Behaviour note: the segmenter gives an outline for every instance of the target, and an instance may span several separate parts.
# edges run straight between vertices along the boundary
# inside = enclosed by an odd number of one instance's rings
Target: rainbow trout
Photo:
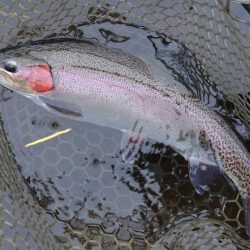
[[[203,194],[219,174],[224,174],[230,178],[239,190],[244,204],[246,231],[250,237],[250,155],[236,136],[221,118],[201,103],[188,92],[179,89],[173,77],[168,73],[163,73],[146,60],[122,52],[116,49],[110,49],[88,42],[80,43],[61,41],[60,42],[40,43],[7,50],[0,55],[0,83],[6,87],[20,93],[51,112],[76,119],[114,128],[124,132],[121,148],[125,148],[131,138],[150,138],[170,146],[184,157],[189,163],[189,175],[194,187],[199,194]],[[134,146],[131,150],[136,152],[138,148],[136,144],[140,143],[140,139],[134,141]]]

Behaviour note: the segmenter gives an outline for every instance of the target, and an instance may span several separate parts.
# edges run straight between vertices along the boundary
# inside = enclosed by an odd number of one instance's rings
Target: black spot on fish
[[[170,95],[168,93],[164,92],[163,95],[165,97],[170,97]]]
[[[176,101],[176,105],[179,106],[181,105],[181,101],[180,103],[177,99]]]
[[[200,145],[204,150],[209,151],[207,150],[212,149],[212,145],[211,140],[209,140],[205,131],[203,130],[201,130],[199,134],[199,139]],[[220,156],[220,151],[219,154]]]
[[[175,113],[179,116],[181,116],[181,112],[177,109],[174,108]]]

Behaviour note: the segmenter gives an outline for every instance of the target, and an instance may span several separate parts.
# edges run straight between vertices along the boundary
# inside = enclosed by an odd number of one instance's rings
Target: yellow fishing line
[[[62,130],[54,133],[46,137],[42,138],[30,143],[26,144],[25,147],[29,147],[35,145],[46,141],[61,135],[67,133],[73,129],[69,128],[68,129]]]

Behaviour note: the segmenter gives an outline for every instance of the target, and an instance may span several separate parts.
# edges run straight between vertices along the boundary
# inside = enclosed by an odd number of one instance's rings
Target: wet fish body
[[[243,200],[246,220],[246,231],[250,236],[250,155],[235,135],[222,119],[186,91],[180,91],[173,77],[169,74],[164,74],[146,60],[137,58],[117,50],[106,48],[98,45],[86,43],[80,44],[65,42],[57,43],[39,44],[8,51],[2,55],[0,74],[0,82],[5,86],[19,92],[50,111],[93,123],[118,129],[124,132],[123,146],[128,142],[128,138],[138,134],[143,137],[149,137],[172,147],[189,161],[189,172],[190,178],[197,192],[201,194],[205,192],[209,184],[214,181],[216,175],[222,173],[228,176],[238,188]],[[10,72],[6,66],[10,60],[16,61],[16,71]],[[28,74],[32,67],[32,72],[37,72],[38,77],[37,81]],[[54,86],[51,90],[51,81],[47,73],[51,71]],[[49,84],[46,90],[46,84],[49,80]],[[26,77],[22,77],[24,71]]]

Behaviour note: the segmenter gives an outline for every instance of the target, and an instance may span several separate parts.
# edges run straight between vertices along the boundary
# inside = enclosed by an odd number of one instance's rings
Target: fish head
[[[29,94],[36,93],[42,93],[47,92],[53,89],[54,85],[51,70],[48,64],[41,60],[35,58],[27,57],[11,57],[0,60],[0,84],[1,84],[9,89],[20,92]]]

